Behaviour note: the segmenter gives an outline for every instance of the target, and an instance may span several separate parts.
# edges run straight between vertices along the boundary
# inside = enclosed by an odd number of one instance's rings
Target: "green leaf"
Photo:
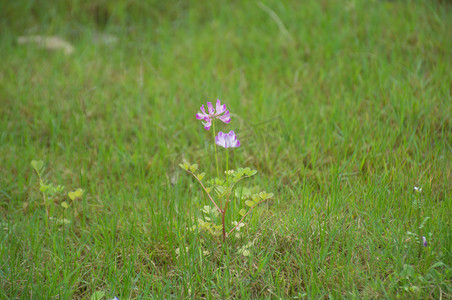
[[[68,194],[69,198],[73,201],[76,199],[77,199],[81,198],[84,192],[84,190],[80,188],[72,192],[69,192]]]
[[[191,172],[194,172],[192,173],[196,172],[197,168],[198,170],[198,165],[196,164],[194,164],[189,167]]]
[[[187,163],[180,163],[179,166],[183,169],[187,171],[189,166]]]
[[[41,183],[40,190],[41,192],[45,194],[51,187],[51,185],[46,185],[48,184]]]
[[[93,293],[90,299],[91,300],[101,300],[104,296],[105,298],[105,294],[107,294],[103,291],[97,291]]]
[[[68,202],[63,201],[61,204],[61,206],[65,209],[67,209],[69,207],[67,203]]]
[[[206,214],[209,214],[212,210],[210,206],[207,205],[202,208],[204,209],[201,209],[202,212]]]
[[[260,196],[257,194],[253,194],[251,198],[252,198],[252,200],[256,202],[256,203],[260,201]]]
[[[216,186],[215,189],[216,187],[216,192],[218,196],[223,196],[226,190],[226,187],[220,186]]]
[[[211,191],[211,188],[210,187],[206,187],[206,191],[209,195]]]
[[[205,177],[205,173],[204,172],[199,174],[198,173],[197,177],[200,181]]]
[[[242,217],[246,214],[246,210],[242,208],[239,212],[239,213]]]
[[[273,193],[267,193],[264,191],[263,191],[259,193],[259,197],[263,200],[265,200],[273,197],[274,196]]]
[[[44,164],[45,163],[41,160],[32,160],[31,163],[31,165],[36,172],[40,175],[41,175],[43,170]]]
[[[250,207],[253,207],[255,204],[255,202],[251,200],[247,200],[246,202],[245,200],[245,204]]]

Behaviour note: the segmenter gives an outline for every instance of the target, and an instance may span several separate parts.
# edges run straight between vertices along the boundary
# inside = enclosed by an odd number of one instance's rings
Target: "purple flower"
[[[234,132],[232,130],[227,134],[220,131],[218,134],[219,135],[215,137],[215,142],[216,144],[225,148],[238,147],[240,146],[240,142],[237,138]]]
[[[204,120],[203,124],[205,129],[208,130],[210,129],[212,120],[216,118],[221,120],[221,121],[225,123],[229,123],[231,119],[229,111],[227,109],[225,104],[221,104],[220,100],[218,98],[216,103],[216,107],[215,110],[211,102],[207,102],[208,109],[208,113],[206,113],[205,109],[203,104],[200,108],[201,112],[196,114],[196,118],[199,120]]]
[[[422,243],[424,247],[427,247],[427,241],[425,237],[426,236],[422,236]]]

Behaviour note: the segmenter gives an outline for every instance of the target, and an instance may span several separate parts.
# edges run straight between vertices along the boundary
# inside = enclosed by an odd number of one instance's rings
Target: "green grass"
[[[174,2],[170,6],[159,2],[81,1],[54,6],[40,2],[14,1],[0,4],[0,215],[0,299],[89,299],[96,290],[121,299],[150,298],[343,298],[452,298],[452,237],[451,232],[452,190],[452,55],[452,6],[447,1],[265,1]],[[241,148],[234,150],[232,168],[249,166],[258,170],[258,174],[244,184],[275,193],[275,198],[258,207],[246,221],[245,237],[228,239],[225,248],[205,234],[186,230],[200,214],[200,208],[208,203],[194,179],[176,166],[184,158],[200,165],[210,179],[215,173],[212,152],[208,150],[212,137],[194,117],[202,104],[220,98],[232,112],[232,122],[218,130],[236,130],[239,137],[254,128],[258,138],[243,139]],[[46,162],[45,179],[70,191],[82,187],[85,191],[83,198],[64,211],[58,203],[69,198],[65,195],[55,198],[54,217],[71,220],[63,227],[52,222],[46,229],[46,215],[39,189],[39,182],[29,162],[39,158]],[[72,43],[76,51],[71,55],[16,43],[18,36],[32,34],[57,35]],[[421,233],[428,237],[428,247],[421,248],[407,232],[416,232],[424,217],[430,217]],[[112,46],[92,43],[99,32],[115,35],[120,41]],[[250,257],[241,256],[236,250],[254,240]],[[270,129],[258,124],[276,117]],[[420,199],[422,204],[419,212],[412,202]],[[423,187],[422,193],[413,193],[413,186]]]

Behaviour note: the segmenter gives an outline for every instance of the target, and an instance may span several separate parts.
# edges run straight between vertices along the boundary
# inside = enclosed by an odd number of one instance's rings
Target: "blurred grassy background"
[[[40,234],[42,211],[38,204],[37,181],[29,165],[32,159],[43,158],[48,166],[48,179],[70,188],[83,187],[86,191],[87,213],[103,231],[116,221],[123,230],[132,224],[146,224],[131,235],[120,231],[125,244],[139,240],[132,253],[149,253],[149,247],[163,247],[170,258],[155,269],[157,288],[148,290],[153,295],[166,295],[165,283],[173,287],[168,289],[179,296],[178,279],[202,294],[203,282],[196,285],[183,275],[168,280],[161,269],[183,270],[167,242],[176,237],[203,203],[189,178],[177,170],[178,161],[185,157],[213,174],[212,156],[198,157],[193,150],[208,147],[211,136],[194,117],[201,105],[220,98],[233,114],[231,124],[219,129],[245,132],[251,128],[264,135],[250,148],[245,144],[234,152],[234,167],[247,165],[256,168],[260,175],[252,182],[278,194],[276,200],[258,213],[275,220],[278,240],[268,241],[264,248],[279,247],[293,235],[290,245],[296,253],[303,244],[311,243],[308,227],[325,217],[341,233],[370,247],[361,257],[383,251],[387,258],[393,255],[391,249],[379,250],[395,239],[400,241],[415,222],[410,208],[413,186],[424,187],[425,215],[435,219],[429,230],[434,233],[437,253],[430,254],[450,266],[451,238],[450,234],[452,137],[451,72],[452,27],[451,4],[439,1],[269,1],[248,1],[3,1],[0,5],[0,52],[3,56],[0,72],[0,212],[4,223],[25,224],[15,227],[16,235],[32,244],[23,250],[18,240],[8,240],[12,246],[2,252],[3,273],[19,280],[27,268],[14,266],[23,257],[37,249],[32,237]],[[306,292],[311,296],[351,294],[362,297],[393,296],[401,292],[398,276],[404,263],[413,264],[417,257],[400,248],[388,264],[374,259],[370,265],[356,263],[356,268],[367,275],[361,277],[351,272],[353,264],[345,256],[343,263],[319,261],[319,265],[335,271],[317,277],[290,267],[291,255],[270,261],[276,265],[286,262],[293,286],[301,285],[297,291],[263,277],[261,284],[280,288],[276,294],[284,298]],[[79,276],[67,281],[68,297],[85,297],[100,285],[112,285],[124,295],[146,296],[92,266],[99,262],[82,264]],[[72,55],[17,43],[18,36],[37,35],[57,35],[71,43],[75,50]],[[80,239],[99,252],[104,242],[95,229],[88,237],[82,235],[69,241],[73,248],[80,247]],[[2,286],[6,297],[27,295],[27,285],[9,278]],[[282,119],[285,130],[278,136],[254,125],[276,117]],[[439,296],[436,286],[451,282],[446,275],[435,287],[422,289],[422,297]],[[28,269],[43,270],[37,262],[47,261],[44,255],[36,254]],[[302,264],[309,264],[314,254],[310,252],[293,256]],[[53,283],[46,294],[53,298],[60,285],[45,275],[38,275]],[[272,297],[264,288],[255,288],[249,297]],[[343,217],[358,231],[349,233],[341,229]],[[366,220],[369,227],[356,229],[356,218]],[[238,297],[241,286],[232,285],[229,294]],[[37,232],[27,232],[25,222],[35,224]],[[264,227],[257,218],[250,234]],[[45,289],[32,277],[35,292]],[[101,42],[104,37],[114,37],[118,42]],[[85,280],[89,272],[96,274],[96,280]],[[193,207],[185,208],[191,199],[197,199]],[[186,214],[174,215],[179,208],[187,210]],[[419,270],[428,270],[431,259]],[[126,265],[146,278],[147,274]],[[305,239],[296,233],[306,230]],[[319,248],[325,242],[319,235]],[[3,233],[5,241],[13,236]],[[178,228],[175,233],[168,223]],[[392,276],[389,284],[384,278]]]

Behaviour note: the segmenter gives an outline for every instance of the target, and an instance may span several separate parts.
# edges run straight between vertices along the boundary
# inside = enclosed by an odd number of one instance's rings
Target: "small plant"
[[[40,188],[39,189],[41,193],[46,213],[46,225],[48,229],[48,220],[56,220],[57,223],[62,224],[67,224],[71,222],[64,218],[64,210],[63,213],[63,218],[54,218],[54,205],[58,198],[61,197],[64,190],[64,186],[58,185],[55,186],[53,183],[45,181],[43,178],[44,170],[45,172],[44,162],[41,160],[32,160],[31,163],[32,168],[34,169],[39,179]],[[72,202],[81,199],[84,193],[83,189],[80,188],[76,190],[68,193],[67,195]],[[66,201],[62,201],[60,205],[65,210],[69,208],[69,203]]]
[[[48,221],[51,217],[51,213],[53,212],[53,202],[54,198],[63,192],[65,186],[58,185],[56,186],[51,183],[47,182],[43,179],[43,174],[45,169],[43,160],[36,161],[38,160],[32,160],[31,165],[35,171],[39,179],[40,186],[40,190],[45,208],[47,218],[46,220],[46,224],[48,227]]]
[[[418,226],[417,234],[408,230],[407,235],[415,241],[419,246],[419,258],[422,254],[422,249],[428,246],[428,242],[426,236],[427,234],[430,239],[432,237],[432,233],[424,234],[424,228],[426,224],[430,217],[426,217],[422,218],[422,197],[421,199],[422,188],[418,187],[414,187],[415,198],[412,203],[412,208],[417,212],[416,214]]]
[[[201,210],[204,217],[197,220],[197,227],[215,236],[222,236],[223,243],[232,233],[237,232],[244,226],[244,220],[259,203],[273,197],[273,193],[261,192],[251,193],[249,189],[235,190],[236,184],[244,179],[255,175],[257,171],[250,168],[239,168],[236,170],[229,170],[229,148],[235,148],[241,145],[234,131],[227,133],[220,132],[216,136],[215,127],[215,122],[219,120],[225,123],[229,123],[231,119],[225,104],[221,104],[220,100],[217,100],[215,109],[211,102],[207,102],[208,112],[206,112],[203,104],[200,108],[201,112],[196,114],[196,118],[203,121],[204,128],[209,131],[212,126],[213,131],[217,177],[210,180],[204,180],[206,173],[198,171],[198,165],[185,162],[178,165],[183,169],[195,177],[213,205],[213,207],[206,205]],[[230,203],[234,196],[242,201],[239,206],[242,207],[238,212],[239,220],[232,222],[233,227],[228,231],[226,229],[226,215]],[[220,178],[220,174],[218,160],[217,145],[226,149],[225,159],[226,158],[225,178]],[[221,217],[221,224],[214,221]]]

